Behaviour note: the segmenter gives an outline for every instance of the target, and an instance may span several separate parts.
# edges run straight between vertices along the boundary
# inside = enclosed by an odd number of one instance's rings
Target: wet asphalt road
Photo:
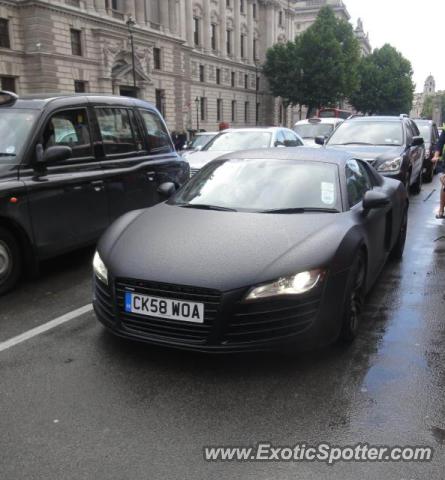
[[[91,312],[0,353],[0,480],[43,479],[145,479],[305,479],[352,479],[445,480],[445,236],[445,223],[434,219],[439,187],[437,177],[433,184],[425,185],[421,194],[411,198],[410,225],[404,261],[387,265],[367,302],[366,313],[360,336],[351,348],[334,346],[318,352],[301,354],[291,358],[278,354],[215,356],[169,351],[126,342],[106,334]],[[41,280],[23,284],[14,292],[0,299],[0,343],[90,302],[90,249],[45,264]],[[435,449],[433,463],[339,463],[332,467],[319,463],[204,463],[202,453],[203,445],[250,445],[269,440],[277,445],[316,444],[323,441],[343,446],[365,442],[378,445],[429,445]]]

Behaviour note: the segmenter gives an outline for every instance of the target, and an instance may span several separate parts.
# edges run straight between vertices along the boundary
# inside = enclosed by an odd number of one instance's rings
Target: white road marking
[[[55,328],[69,321],[79,317],[93,310],[92,304],[89,304],[74,310],[63,315],[46,323],[23,333],[10,339],[0,343],[0,352],[1,352],[19,344],[32,338],[43,333]]]

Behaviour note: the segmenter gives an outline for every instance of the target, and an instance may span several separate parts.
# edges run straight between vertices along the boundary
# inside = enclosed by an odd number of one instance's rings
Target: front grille
[[[103,320],[108,323],[114,324],[114,311],[113,306],[112,295],[109,287],[103,283],[96,277],[94,278],[95,298],[95,305],[98,312]]]
[[[206,342],[211,332],[220,305],[221,295],[219,291],[209,289],[155,282],[124,279],[118,279],[116,283],[116,297],[122,328],[128,332],[149,338],[156,338],[186,343],[200,344]],[[129,291],[165,298],[197,302],[204,304],[204,323],[200,324],[191,323],[178,320],[165,319],[124,312],[124,295]]]
[[[190,171],[190,177],[194,176],[194,175],[200,171],[200,169],[196,168],[191,168]]]
[[[224,340],[226,344],[237,344],[258,343],[264,341],[283,339],[290,336],[300,333],[312,324],[317,314],[320,303],[320,294],[296,300],[288,299],[262,301],[247,303],[238,303],[237,307],[224,336]]]

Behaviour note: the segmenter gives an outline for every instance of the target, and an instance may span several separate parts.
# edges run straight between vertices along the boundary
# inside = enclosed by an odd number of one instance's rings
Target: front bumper
[[[300,350],[316,348],[330,343],[336,339],[340,330],[347,271],[326,280],[316,291],[290,299],[266,300],[247,303],[241,302],[248,289],[240,289],[222,293],[214,290],[125,279],[111,280],[109,288],[95,277],[93,306],[99,321],[114,334],[126,338],[158,345],[204,352],[233,352],[279,350],[285,345]],[[124,295],[126,291],[134,291],[150,295],[202,302],[205,306],[205,318],[203,324],[193,324],[179,321],[155,318],[128,313],[124,311]]]

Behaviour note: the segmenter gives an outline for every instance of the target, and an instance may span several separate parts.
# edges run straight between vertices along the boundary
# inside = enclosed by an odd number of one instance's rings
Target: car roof
[[[408,117],[404,116],[356,116],[345,120],[345,122],[362,122],[377,121],[375,122],[384,121],[395,121],[393,122],[400,121],[398,122],[409,119]]]
[[[212,135],[216,135],[221,132],[209,131],[205,131],[207,132],[198,132],[194,135],[197,136]]]
[[[354,159],[353,155],[346,151],[328,148],[316,149],[309,147],[300,146],[300,147],[273,148],[238,151],[223,155],[219,159],[267,159],[288,160],[305,161],[336,164],[342,167],[349,160]]]
[[[416,124],[429,125],[433,125],[436,123],[432,120],[428,119],[413,119]]]
[[[82,104],[89,103],[94,103],[116,105],[148,107],[155,110],[154,105],[143,100],[129,97],[113,95],[91,94],[81,93],[83,94],[61,94],[41,93],[37,94],[19,96],[16,101],[12,104],[5,105],[5,107],[25,108],[42,110],[50,105],[56,107]]]
[[[247,131],[245,132],[252,131],[257,131],[272,132],[283,129],[290,130],[292,130],[290,128],[286,127],[249,127],[245,128],[231,128],[223,130],[219,133],[236,132],[240,132]]]
[[[341,123],[345,120],[344,119],[332,117],[320,118],[316,117],[318,118],[314,118],[301,120],[295,123],[295,126],[299,125],[310,124],[315,124],[313,125],[320,124],[332,124]]]

